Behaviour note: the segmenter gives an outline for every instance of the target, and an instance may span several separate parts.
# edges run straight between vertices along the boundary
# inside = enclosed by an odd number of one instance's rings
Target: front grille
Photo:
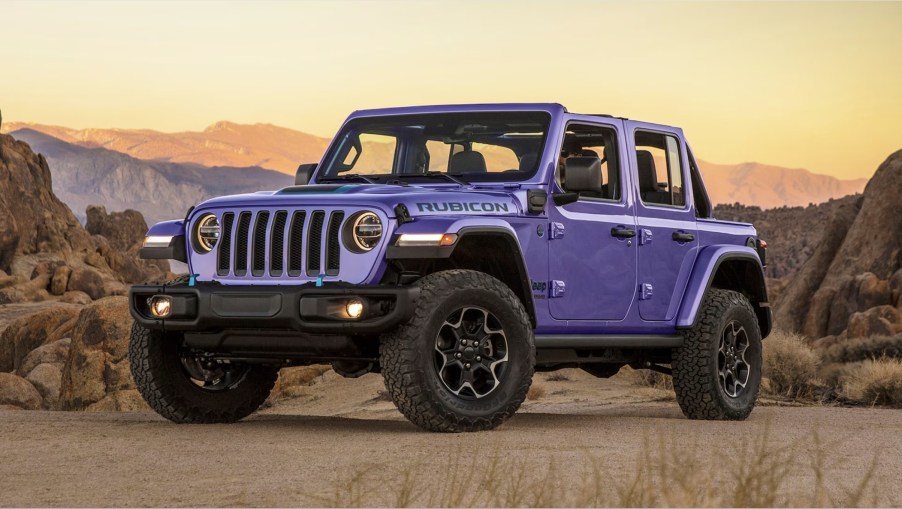
[[[316,277],[322,274],[333,276],[339,275],[341,270],[341,230],[346,215],[344,211],[305,210],[279,211],[237,211],[224,213],[221,218],[222,232],[217,248],[217,275],[243,278],[278,277],[283,275]]]

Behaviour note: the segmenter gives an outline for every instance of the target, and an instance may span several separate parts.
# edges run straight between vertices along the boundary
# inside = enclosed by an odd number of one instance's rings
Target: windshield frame
[[[417,110],[376,115],[370,115],[355,113],[346,121],[333,139],[319,164],[311,181],[318,183],[339,181],[346,175],[350,181],[355,174],[382,184],[401,178],[407,183],[419,185],[443,185],[454,184],[453,179],[435,178],[437,174],[448,175],[468,183],[496,183],[515,182],[520,183],[535,182],[537,176],[542,174],[542,163],[550,140],[554,135],[556,125],[554,112],[539,108],[535,109],[507,109],[489,110],[481,109],[468,109],[437,111]],[[335,160],[341,155],[351,131],[355,130],[367,132],[367,126],[374,127],[387,124],[396,124],[398,133],[408,126],[433,121],[437,117],[454,117],[473,118],[474,122],[499,116],[520,116],[525,121],[536,121],[540,123],[542,136],[535,144],[538,151],[534,166],[529,171],[503,171],[479,173],[448,174],[444,171],[430,171],[426,174],[416,173],[388,173],[378,174],[347,172],[327,176],[325,172],[336,164]],[[396,159],[392,164],[392,170],[396,170],[399,163]],[[399,145],[407,142],[400,137],[396,140]]]

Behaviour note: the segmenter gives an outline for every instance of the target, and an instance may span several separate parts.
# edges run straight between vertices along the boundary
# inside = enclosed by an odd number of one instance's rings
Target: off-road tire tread
[[[487,430],[497,427],[513,415],[525,399],[530,387],[535,364],[534,338],[529,318],[519,298],[502,281],[479,271],[454,269],[431,274],[419,279],[420,294],[414,315],[408,322],[383,335],[380,344],[380,359],[385,386],[394,403],[401,413],[417,426],[430,431],[441,432],[463,432]],[[495,294],[499,300],[515,312],[528,331],[528,366],[514,397],[499,411],[488,417],[470,417],[461,415],[445,407],[427,387],[424,381],[427,376],[421,366],[431,366],[432,358],[423,363],[418,357],[418,351],[415,344],[422,329],[429,320],[431,314],[443,300],[459,288],[474,288],[487,290]]]
[[[746,297],[736,291],[712,288],[708,291],[694,327],[684,332],[684,342],[682,346],[672,350],[672,379],[677,401],[684,415],[690,419],[703,420],[744,420],[752,411],[754,403],[739,411],[725,406],[716,395],[719,390],[716,373],[717,369],[716,362],[710,351],[712,338],[719,341],[721,317],[729,310],[736,306],[745,308],[754,317],[754,310]],[[761,338],[757,320],[753,320],[756,337]],[[757,400],[760,384],[754,387],[753,402]]]
[[[184,387],[177,383],[176,377],[186,377],[179,366],[168,361],[162,350],[162,341],[175,341],[159,331],[151,330],[134,323],[132,328],[128,353],[131,372],[139,392],[150,407],[162,416],[176,423],[229,423],[237,421],[253,413],[268,397],[278,377],[278,369],[270,366],[253,366],[242,384],[250,384],[250,394],[236,401],[234,396],[239,393],[233,390],[228,405],[216,405],[217,397],[225,394],[213,393],[209,395],[210,405],[199,406],[188,401],[183,393]]]

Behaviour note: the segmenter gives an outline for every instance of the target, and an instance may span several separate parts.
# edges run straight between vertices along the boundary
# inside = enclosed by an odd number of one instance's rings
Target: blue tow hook
[[[190,274],[189,276],[188,287],[192,287],[196,286],[196,277],[200,275],[198,274]]]
[[[323,280],[325,276],[325,274],[322,274],[322,273],[318,275],[316,281],[316,287],[322,287],[323,285]]]

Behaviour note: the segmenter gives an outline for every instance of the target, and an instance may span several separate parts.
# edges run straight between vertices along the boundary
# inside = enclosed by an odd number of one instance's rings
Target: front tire
[[[449,270],[428,275],[419,280],[420,294],[413,319],[381,337],[380,361],[387,390],[398,409],[414,424],[429,431],[446,432],[468,432],[495,428],[513,415],[525,399],[531,383],[535,362],[534,337],[526,311],[517,296],[502,282],[486,274],[468,270]]]
[[[237,421],[251,414],[266,400],[278,376],[278,367],[257,364],[227,363],[204,359],[181,349],[181,335],[147,329],[135,323],[132,328],[129,349],[130,368],[138,390],[152,409],[162,416],[176,423],[228,423]]]
[[[755,406],[760,387],[762,363],[762,340],[757,318],[747,298],[738,292],[720,289],[709,289],[695,326],[684,334],[684,345],[672,350],[673,383],[677,400],[684,414],[691,419],[720,420],[745,420]]]

